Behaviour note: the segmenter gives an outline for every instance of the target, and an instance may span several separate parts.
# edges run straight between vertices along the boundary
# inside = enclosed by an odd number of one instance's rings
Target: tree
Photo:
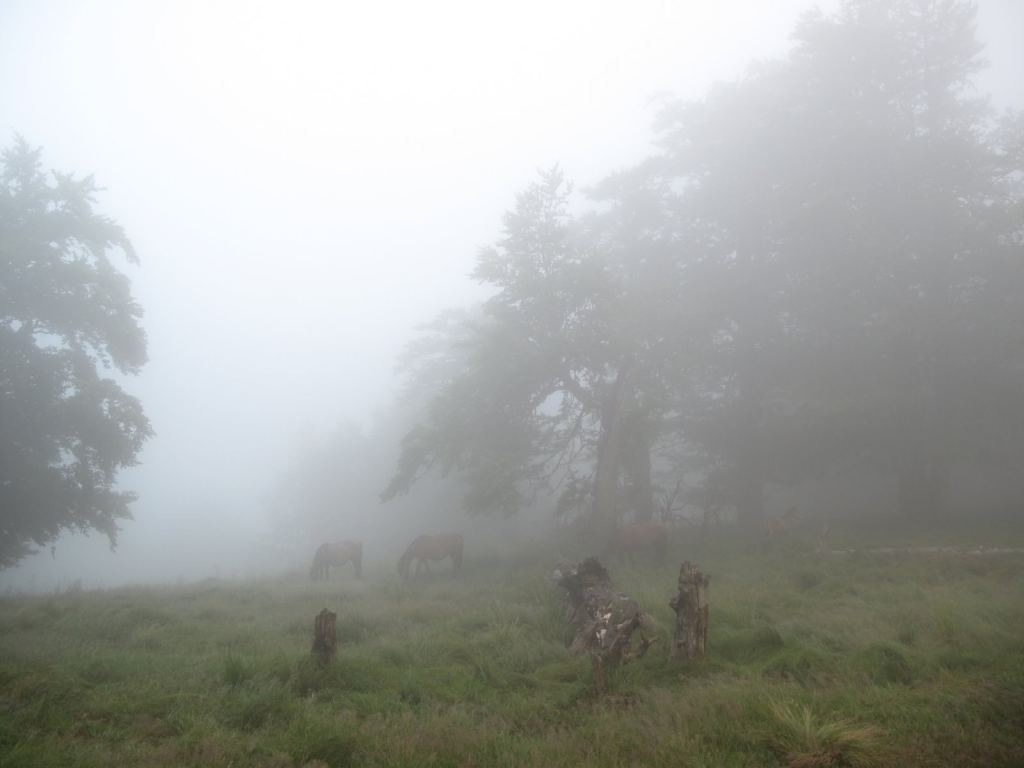
[[[709,449],[721,451],[734,473],[734,494],[742,520],[759,525],[765,482],[846,460],[855,451],[898,474],[901,508],[909,514],[941,509],[951,459],[964,453],[964,436],[1005,428],[994,410],[978,407],[996,391],[1007,392],[1022,360],[1009,341],[1020,331],[1021,195],[1012,187],[1021,170],[1019,123],[995,131],[985,100],[970,92],[971,79],[982,64],[973,31],[973,5],[953,0],[846,0],[836,15],[807,14],[795,32],[796,47],[787,59],[758,65],[742,81],[717,87],[702,102],[672,105],[660,118],[662,154],[646,165],[648,172],[678,189],[668,227],[698,240],[685,254],[702,274],[689,285],[713,296],[714,335],[705,345],[705,369],[718,372],[716,407],[705,428]]]
[[[119,520],[130,519],[129,505],[136,495],[115,489],[118,470],[136,463],[136,457],[152,431],[138,400],[125,392],[105,371],[135,375],[146,361],[146,338],[139,322],[143,311],[131,295],[129,282],[112,261],[119,254],[134,264],[138,259],[120,226],[92,210],[96,188],[93,179],[41,171],[40,152],[19,139],[3,153],[0,168],[0,566],[9,566],[33,551],[32,545],[50,545],[62,531],[101,531],[115,546]]]
[[[761,526],[767,485],[819,478],[838,467],[855,474],[873,464],[897,475],[900,507],[909,514],[940,510],[952,463],[998,451],[1006,458],[1024,453],[1020,395],[1024,224],[1021,188],[1023,135],[1018,117],[999,125],[969,86],[981,63],[973,31],[973,5],[955,0],[846,0],[835,15],[807,14],[796,29],[794,50],[785,59],[759,64],[738,82],[717,86],[701,102],[670,104],[657,121],[661,151],[638,168],[609,177],[592,193],[599,207],[587,216],[570,217],[564,180],[552,171],[521,195],[496,246],[481,253],[475,276],[496,291],[478,312],[433,337],[445,366],[427,415],[407,436],[396,475],[385,496],[406,491],[426,467],[456,470],[469,480],[471,511],[513,511],[524,502],[523,490],[553,481],[562,487],[559,508],[588,503],[596,521],[607,527],[627,508],[640,518],[650,515],[654,464],[700,469],[708,476],[708,495],[734,504],[744,525]]]
[[[435,325],[431,343],[421,342],[414,364],[413,386],[433,391],[426,416],[405,438],[396,474],[383,495],[386,500],[407,491],[425,469],[457,470],[468,488],[464,503],[471,513],[516,512],[540,488],[560,489],[559,510],[586,506],[600,529],[607,532],[627,506],[640,518],[651,516],[651,452],[665,404],[664,369],[676,361],[661,330],[673,303],[665,290],[676,283],[671,275],[654,273],[675,265],[658,243],[645,241],[642,206],[637,199],[606,194],[607,211],[578,220],[568,213],[570,188],[556,167],[517,197],[516,206],[504,218],[504,234],[497,244],[480,252],[474,276],[496,290],[479,312]]]

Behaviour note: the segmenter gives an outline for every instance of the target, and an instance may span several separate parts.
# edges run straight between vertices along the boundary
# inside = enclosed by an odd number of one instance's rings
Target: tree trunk
[[[324,608],[315,618],[314,629],[314,639],[311,652],[321,666],[326,666],[332,661],[336,650],[336,614]]]
[[[709,612],[708,593],[709,577],[701,573],[696,565],[686,561],[681,566],[678,583],[678,594],[668,603],[676,613],[676,626],[671,654],[672,659],[689,659],[703,657],[707,647]]]
[[[653,441],[653,426],[645,413],[637,412],[629,420],[624,460],[624,468],[629,481],[628,492],[628,501],[637,522],[648,522],[654,519],[655,506],[651,477],[651,445]]]
[[[736,334],[736,379],[738,387],[733,442],[737,473],[735,489],[738,523],[748,531],[760,531],[764,523],[764,497],[765,471],[760,423],[767,389],[762,360],[767,317],[763,302],[763,287],[758,281],[757,244],[761,238],[755,233],[746,232],[737,250],[736,259],[741,289],[737,295],[734,313],[737,325]]]
[[[749,531],[760,531],[764,524],[764,494],[765,474],[761,430],[760,426],[763,397],[763,385],[759,376],[753,349],[747,349],[741,361],[739,372],[739,389],[736,410],[735,432],[733,436],[736,461],[736,484],[735,489],[738,521],[742,527]]]
[[[593,505],[593,517],[596,531],[602,543],[610,542],[617,523],[618,509],[618,485],[620,470],[622,433],[621,414],[621,401],[630,365],[629,361],[624,361],[620,368],[601,405],[601,429],[595,473]]]
[[[760,456],[752,449],[741,449],[739,459],[736,467],[737,479],[736,497],[737,501],[737,514],[739,525],[749,531],[760,531],[764,523],[764,498],[763,494],[764,476]]]

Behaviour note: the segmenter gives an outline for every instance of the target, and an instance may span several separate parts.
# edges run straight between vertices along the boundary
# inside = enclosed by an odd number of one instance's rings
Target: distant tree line
[[[759,63],[737,82],[717,85],[701,101],[668,103],[655,120],[656,152],[638,166],[612,174],[586,192],[588,211],[574,215],[573,190],[557,167],[520,193],[496,243],[480,252],[473,277],[495,291],[481,307],[445,313],[406,354],[407,396],[422,405],[417,423],[406,433],[385,500],[405,493],[430,469],[459,478],[465,508],[473,514],[511,514],[542,492],[552,492],[557,512],[583,511],[606,531],[624,515],[649,520],[655,513],[658,474],[700,476],[704,499],[734,507],[741,524],[760,526],[768,483],[796,484],[834,473],[891,473],[902,513],[913,518],[941,515],[947,502],[952,468],[962,461],[1012,472],[1024,461],[1024,120],[1017,114],[998,116],[972,84],[983,64],[970,3],[947,0],[846,0],[835,15],[808,12],[795,29],[793,50],[785,59]]]

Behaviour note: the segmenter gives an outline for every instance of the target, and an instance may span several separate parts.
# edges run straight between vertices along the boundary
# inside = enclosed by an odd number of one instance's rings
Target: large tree
[[[143,311],[132,297],[128,279],[115,265],[118,257],[136,263],[136,256],[120,225],[93,211],[94,180],[41,171],[40,152],[19,139],[3,153],[0,165],[0,566],[9,566],[33,551],[33,545],[50,545],[62,531],[101,531],[115,544],[119,520],[130,518],[129,505],[135,494],[115,488],[118,470],[134,464],[143,443],[153,432],[138,400],[127,394],[109,372],[134,375],[146,361],[146,337],[139,323]]]
[[[951,460],[988,429],[1005,427],[1006,394],[1021,361],[1011,342],[1021,328],[1021,196],[1012,186],[1021,169],[1019,124],[995,125],[985,100],[971,90],[972,77],[982,65],[973,31],[973,5],[952,0],[847,0],[835,15],[808,14],[796,29],[794,51],[784,60],[760,64],[739,82],[717,87],[701,102],[672,105],[659,122],[662,153],[645,168],[678,192],[668,227],[703,240],[679,255],[702,274],[689,285],[717,299],[707,305],[718,317],[706,348],[706,369],[718,372],[716,408],[703,430],[710,450],[720,451],[733,472],[734,497],[744,521],[759,523],[767,480],[793,479],[794,469],[813,470],[851,458],[851,452],[897,473],[903,510],[912,514],[940,508]],[[1000,391],[1000,409],[981,406]]]
[[[640,519],[651,516],[651,453],[669,398],[666,394],[667,370],[677,359],[664,331],[674,312],[675,263],[648,220],[650,212],[641,196],[604,191],[605,212],[579,219],[569,215],[570,187],[556,168],[519,195],[515,208],[506,214],[503,238],[480,253],[474,276],[496,292],[478,311],[463,317],[446,315],[413,355],[413,385],[431,391],[426,414],[405,439],[398,469],[385,498],[407,491],[425,468],[457,470],[467,486],[465,505],[470,512],[515,512],[540,488],[560,489],[558,509],[585,508],[606,532],[627,509]]]
[[[760,63],[739,81],[717,86],[701,101],[669,105],[657,123],[661,152],[637,168],[611,176],[596,188],[597,213],[572,218],[560,175],[550,173],[524,193],[506,218],[504,237],[480,255],[476,276],[496,291],[479,313],[440,332],[445,374],[424,420],[407,438],[391,493],[403,492],[426,466],[458,469],[470,480],[472,510],[515,510],[523,501],[521,491],[549,478],[563,482],[560,506],[588,503],[599,521],[610,524],[626,507],[642,518],[651,513],[651,474],[666,437],[674,437],[682,465],[706,470],[719,498],[737,506],[741,521],[756,529],[761,523],[768,484],[820,478],[831,469],[863,474],[869,464],[895,475],[900,505],[908,514],[939,510],[952,464],[999,452],[1007,464],[1024,446],[1020,396],[1022,309],[1021,122],[1011,118],[1000,126],[970,85],[981,63],[970,4],[952,0],[846,0],[835,15],[809,14],[798,24],[793,51],[782,60]]]

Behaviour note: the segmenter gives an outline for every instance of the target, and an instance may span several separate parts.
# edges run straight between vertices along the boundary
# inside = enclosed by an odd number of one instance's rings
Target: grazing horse
[[[613,533],[607,549],[607,554],[610,559],[620,559],[628,557],[632,563],[637,554],[653,554],[655,560],[659,563],[664,562],[666,552],[668,532],[664,524],[657,522],[638,522],[619,528]]]
[[[403,579],[408,579],[411,562],[416,559],[416,573],[419,573],[424,566],[429,574],[429,560],[439,561],[451,556],[455,573],[461,569],[463,552],[463,537],[459,534],[440,534],[436,535],[420,535],[411,543],[398,562],[398,571]]]
[[[765,521],[765,532],[768,537],[772,538],[787,533],[794,525],[797,521],[798,508],[793,506],[777,517],[768,517]]]
[[[341,566],[351,562],[354,566],[356,579],[361,578],[362,554],[362,545],[359,541],[347,541],[324,543],[316,551],[310,571],[311,580],[315,581],[329,578],[329,571],[331,566]]]

